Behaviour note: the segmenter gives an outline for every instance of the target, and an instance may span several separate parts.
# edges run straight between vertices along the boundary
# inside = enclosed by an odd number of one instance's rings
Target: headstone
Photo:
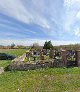
[[[54,50],[52,49],[50,49],[49,58],[52,58],[53,60],[54,56]]]
[[[67,64],[67,51],[66,50],[62,50],[61,53],[62,58],[62,62],[63,66],[65,66],[66,68]]]
[[[34,61],[36,61],[36,55],[33,56]]]
[[[47,55],[47,50],[43,50],[43,55]]]
[[[34,51],[34,55],[37,55],[37,53],[38,52]]]
[[[30,62],[30,52],[26,52],[26,56],[29,62]]]
[[[40,60],[44,60],[44,56],[42,51],[41,50],[40,56]]]

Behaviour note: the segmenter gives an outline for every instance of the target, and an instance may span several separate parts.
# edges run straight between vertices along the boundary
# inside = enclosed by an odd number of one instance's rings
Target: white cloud
[[[45,28],[50,28],[50,27],[47,20],[40,14],[39,14],[36,12],[29,11],[29,9],[25,8],[27,7],[23,5],[22,2],[23,1],[17,0],[5,0],[7,1],[3,0],[0,0],[0,11],[3,11],[1,12],[11,17],[16,19],[25,23],[35,23],[40,25],[41,26]],[[37,5],[37,3],[35,9],[38,8]],[[30,6],[29,8],[31,8]],[[26,4],[27,6],[27,3]],[[33,8],[32,9],[33,11]]]
[[[65,15],[64,26],[63,24],[64,28],[63,26],[64,30],[69,31],[73,33],[74,32],[73,29],[74,31],[73,27],[74,29],[73,25],[76,26],[74,25],[76,21],[80,19],[80,0],[65,0],[64,6],[65,10]]]
[[[76,27],[74,31],[76,36],[80,37],[80,28],[78,26],[77,29]]]
[[[77,32],[73,31],[73,24],[74,25],[76,20],[80,19],[80,10],[79,12],[80,6],[80,0],[39,0],[41,1],[37,0],[0,0],[0,13],[1,13],[10,17],[14,18],[19,21],[22,22],[26,23],[27,24],[31,24],[31,23],[39,25],[39,26],[43,27],[42,31],[45,31],[45,34],[50,37],[50,36],[54,38],[57,38],[54,36],[57,36],[59,38],[58,36],[62,37],[62,36],[62,33],[70,32],[72,34],[74,32],[77,37],[78,33],[78,30]],[[0,26],[4,27],[5,28],[14,29],[12,30],[17,31],[21,28],[16,27],[17,26],[15,21],[13,24],[12,22],[13,25],[16,25],[16,26],[9,25],[11,22],[7,20],[5,21],[3,18],[2,22],[3,20],[5,23],[0,22]],[[34,31],[36,29],[32,30],[31,30],[23,28],[23,30],[20,34],[22,35],[21,33],[24,32],[22,33],[29,32],[35,34],[39,33]],[[8,24],[8,25],[6,24],[7,22]],[[63,30],[65,32],[62,32]],[[63,35],[67,35],[65,34],[63,34]],[[63,36],[63,38],[64,37],[66,36]],[[58,34],[60,35],[57,35]]]
[[[14,40],[8,39],[4,40],[0,40],[0,44],[3,45],[12,45],[10,44],[15,43],[17,45],[21,45],[30,46],[34,43],[39,43],[40,46],[43,46],[46,40],[34,39],[28,39],[20,40],[12,39]],[[75,44],[80,43],[78,40],[78,42],[76,41],[59,41],[53,40],[51,41],[54,47],[55,46],[62,45]]]
[[[79,10],[76,15],[76,18],[79,19],[80,19],[80,10]]]

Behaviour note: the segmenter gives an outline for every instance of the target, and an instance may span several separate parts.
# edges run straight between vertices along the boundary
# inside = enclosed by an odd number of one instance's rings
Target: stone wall
[[[41,68],[52,67],[52,68],[55,67],[67,67],[67,51],[66,50],[62,50],[61,53],[61,58],[62,56],[61,60],[58,60],[58,58],[55,62],[55,59],[51,58],[54,57],[53,55],[51,56],[52,52],[53,53],[51,50],[50,57],[51,57],[48,61],[47,61],[42,58],[43,54],[42,52],[40,56],[41,56],[41,57],[39,62],[35,63],[34,62],[32,63],[28,62],[30,63],[24,62],[23,62],[26,57],[26,53],[25,53],[21,56],[11,61],[13,62],[8,66],[8,70],[28,70]],[[80,66],[80,50],[76,51],[76,58],[77,66]]]
[[[30,70],[42,68],[47,68],[47,67],[51,68],[58,67],[63,67],[62,63],[60,62],[56,62],[53,60],[49,60],[51,61],[42,61],[35,63],[31,63],[31,64],[24,62],[13,62],[8,66],[8,70],[14,71],[15,70]],[[45,63],[40,63],[43,62]]]
[[[22,56],[18,57],[11,61],[14,62],[20,62],[24,61],[26,57],[26,53],[25,52]]]

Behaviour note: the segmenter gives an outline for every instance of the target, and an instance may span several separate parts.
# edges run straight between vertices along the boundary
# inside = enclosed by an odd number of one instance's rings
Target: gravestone
[[[47,50],[43,50],[43,55],[47,55]]]
[[[42,51],[41,50],[40,56],[40,60],[44,60],[44,56]]]
[[[61,50],[62,61],[61,61],[63,66],[66,67],[67,65],[67,51],[65,50]]]
[[[26,54],[26,56],[29,62],[30,62],[30,52],[27,51]]]
[[[36,56],[34,54],[33,58],[35,62],[36,60]]]
[[[49,58],[53,59],[54,57],[54,50],[52,49],[50,49]]]

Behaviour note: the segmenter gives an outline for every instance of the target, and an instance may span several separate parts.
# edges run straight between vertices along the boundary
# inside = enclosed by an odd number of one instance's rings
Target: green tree
[[[46,41],[43,47],[43,49],[48,49],[53,48],[53,46],[51,42],[51,41],[46,42],[48,41]]]
[[[11,49],[13,49],[15,45],[13,42],[11,45]]]

